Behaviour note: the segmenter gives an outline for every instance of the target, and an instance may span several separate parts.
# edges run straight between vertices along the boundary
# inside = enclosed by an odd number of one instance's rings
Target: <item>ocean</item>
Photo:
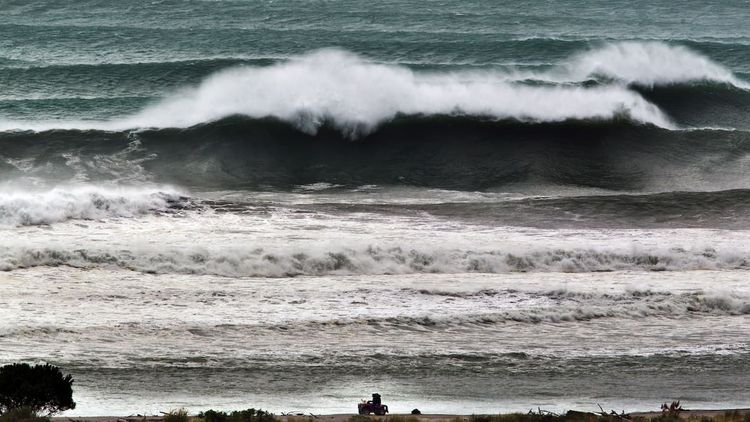
[[[750,26],[749,1],[490,1],[486,0],[210,1],[29,0],[0,1],[0,364],[48,362],[73,375],[76,406],[67,416],[151,414],[183,407],[189,410],[261,408],[274,412],[353,413],[359,400],[379,391],[392,412],[465,413],[577,409],[656,410],[662,402],[680,399],[689,408],[750,407]]]

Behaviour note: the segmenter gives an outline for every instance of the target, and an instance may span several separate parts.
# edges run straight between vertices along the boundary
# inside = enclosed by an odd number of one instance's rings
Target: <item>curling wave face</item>
[[[362,185],[435,187],[468,191],[499,189],[553,195],[564,185],[569,194],[595,189],[633,193],[683,191],[711,191],[749,188],[750,132],[717,130],[675,132],[621,122],[569,122],[543,125],[512,122],[489,122],[474,118],[436,116],[420,118],[401,118],[380,127],[377,132],[353,142],[330,125],[324,127],[314,136],[299,131],[287,123],[273,119],[230,118],[188,129],[166,129],[124,133],[66,131],[6,133],[0,135],[0,178],[47,188],[63,183],[171,184],[197,190],[294,190],[296,186],[326,183],[354,189]]]

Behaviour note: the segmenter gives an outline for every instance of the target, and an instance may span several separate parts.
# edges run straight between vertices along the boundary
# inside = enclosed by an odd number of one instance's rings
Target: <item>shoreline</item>
[[[160,416],[155,415],[143,416],[83,416],[79,417],[69,416],[56,416],[51,418],[52,421],[63,422],[158,422],[164,421],[164,415]],[[454,421],[458,419],[467,420],[474,416],[495,416],[499,414],[426,414],[416,415],[395,413],[384,416],[366,415],[373,420],[385,420],[391,417],[407,418],[412,417],[424,422],[441,422]],[[277,419],[283,422],[298,422],[302,420],[308,420],[326,422],[345,422],[352,418],[360,415],[352,413],[347,414],[325,414],[321,415],[311,414],[283,415],[274,415]],[[730,413],[737,413],[741,415],[750,415],[750,408],[729,408],[725,409],[686,409],[679,413],[679,419],[688,419],[692,417],[714,417]],[[628,413],[632,418],[654,418],[662,415],[662,411],[641,411]],[[594,412],[581,412],[585,413],[600,415]],[[519,412],[515,414],[525,414],[525,412]],[[515,413],[505,413],[506,415]]]

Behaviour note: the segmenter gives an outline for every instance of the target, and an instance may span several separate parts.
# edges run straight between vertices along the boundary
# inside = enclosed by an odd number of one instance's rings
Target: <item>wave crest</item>
[[[635,93],[619,86],[589,88],[565,86],[529,86],[514,84],[495,73],[475,74],[462,73],[436,74],[418,73],[404,67],[371,63],[355,55],[339,50],[322,50],[284,63],[265,68],[245,67],[232,69],[213,75],[196,88],[167,99],[120,123],[125,126],[186,127],[236,114],[258,118],[273,117],[292,122],[305,132],[314,132],[328,120],[348,132],[367,131],[399,114],[414,115],[473,115],[501,119],[550,122],[572,119],[611,119],[624,114],[636,121],[666,128],[674,127],[658,108]]]
[[[660,42],[621,42],[608,44],[577,55],[562,66],[561,78],[576,81],[582,81],[599,75],[627,83],[649,86],[711,81],[733,85],[739,88],[750,89],[750,85],[736,78],[730,70],[706,57],[683,46],[675,46]]]

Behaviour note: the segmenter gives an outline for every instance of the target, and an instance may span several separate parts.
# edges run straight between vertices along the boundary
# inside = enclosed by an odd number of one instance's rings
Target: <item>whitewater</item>
[[[598,409],[655,410],[659,403],[680,399],[688,408],[746,408],[750,376],[750,40],[747,7],[727,2],[676,7],[669,2],[546,2],[504,5],[480,0],[440,2],[429,7],[414,1],[323,3],[273,2],[152,2],[135,6],[109,0],[85,0],[78,5],[33,1],[0,9],[0,351],[0,362],[52,363],[73,375],[76,409],[63,416],[156,414],[180,407],[189,410],[263,408],[273,412],[352,413],[358,400],[380,391],[392,412],[464,414]]]

